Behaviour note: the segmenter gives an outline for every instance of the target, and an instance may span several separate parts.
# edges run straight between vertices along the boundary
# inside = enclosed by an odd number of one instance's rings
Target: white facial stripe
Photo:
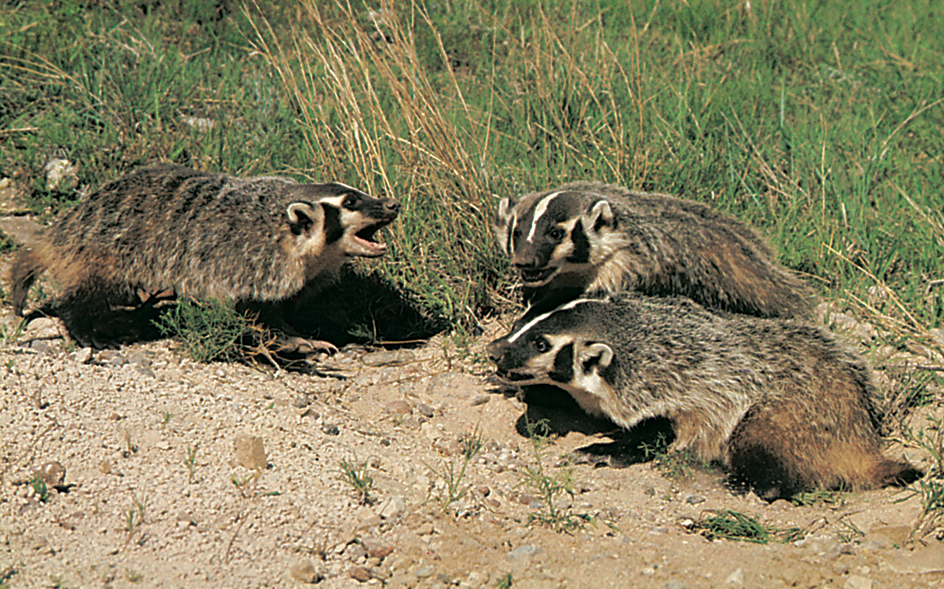
[[[342,195],[340,196],[326,197],[318,200],[319,203],[327,203],[334,206],[339,209],[343,209],[342,204],[346,196]]]
[[[509,222],[506,243],[506,252],[508,256],[513,257],[514,255],[514,233],[516,229],[518,219],[517,218],[517,212],[511,215]]]
[[[546,319],[557,312],[571,309],[584,302],[605,302],[597,299],[576,299],[565,304],[549,312],[542,314],[528,322],[513,335],[508,340],[509,343],[514,343],[518,338],[529,330],[535,325]]]
[[[561,193],[559,192],[555,192],[546,196],[538,202],[535,208],[531,226],[527,239],[529,242],[533,242],[533,237],[538,223],[540,219],[546,211],[551,201]]]

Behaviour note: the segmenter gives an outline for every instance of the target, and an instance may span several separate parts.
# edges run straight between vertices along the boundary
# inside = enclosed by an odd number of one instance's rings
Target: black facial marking
[[[570,262],[580,264],[589,262],[590,256],[590,244],[584,231],[581,219],[577,220],[571,232],[571,240],[574,245],[573,253],[566,259]]]
[[[344,229],[341,224],[340,219],[340,211],[335,207],[326,204],[322,204],[324,212],[324,221],[325,243],[330,244],[334,243],[341,239],[344,233]]]
[[[573,343],[568,343],[560,349],[554,360],[554,364],[553,371],[550,375],[551,379],[556,382],[567,383],[573,380],[574,375],[573,370],[574,348]]]

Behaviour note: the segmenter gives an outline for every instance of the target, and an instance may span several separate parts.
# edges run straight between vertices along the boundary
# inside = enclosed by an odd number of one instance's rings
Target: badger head
[[[547,384],[556,386],[570,393],[582,408],[590,414],[600,416],[605,414],[600,404],[613,397],[616,360],[612,347],[589,328],[585,320],[588,307],[607,303],[598,299],[578,299],[549,312],[532,317],[526,316],[517,322],[508,334],[490,343],[487,349],[488,355],[496,367],[497,376],[506,384],[521,385]]]
[[[578,275],[590,271],[608,259],[618,248],[617,220],[611,204],[604,197],[581,191],[562,189],[554,191],[527,195],[516,204],[506,198],[501,201],[498,213],[497,231],[506,254],[511,258],[527,288],[539,288],[554,282],[582,281]]]
[[[347,257],[380,257],[386,252],[387,246],[375,240],[376,232],[394,220],[398,213],[399,203],[389,198],[377,198],[351,187],[338,183],[300,185],[298,191],[309,201],[317,203],[322,207],[324,216],[323,226],[325,247],[336,250],[339,255]]]

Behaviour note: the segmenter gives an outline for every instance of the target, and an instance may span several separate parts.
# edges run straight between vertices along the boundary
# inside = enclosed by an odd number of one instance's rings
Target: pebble
[[[472,406],[479,406],[488,403],[491,398],[487,395],[481,395],[474,397],[470,404]]]
[[[690,505],[696,505],[702,503],[706,501],[706,497],[699,495],[689,495],[685,500],[686,503]]]
[[[391,415],[398,416],[409,415],[412,411],[410,404],[408,402],[401,400],[395,400],[387,404],[384,408],[385,412]]]
[[[243,435],[238,435],[235,441],[235,459],[238,464],[248,469],[257,470],[264,470],[267,466],[267,460],[262,437]]]
[[[369,571],[364,567],[360,566],[354,566],[349,569],[349,576],[354,579],[360,582],[365,582],[371,579],[371,575]]]
[[[744,576],[742,568],[738,568],[729,575],[724,582],[724,586],[739,587],[744,586]]]
[[[304,583],[313,584],[321,579],[321,575],[314,565],[310,560],[303,560],[291,566],[289,571],[292,578]]]
[[[338,425],[334,424],[324,424],[321,429],[324,434],[332,436],[340,435],[340,429]]]
[[[846,580],[843,586],[843,589],[871,589],[873,585],[872,580],[867,578],[856,575],[850,575]]]
[[[519,547],[507,553],[506,557],[512,560],[516,560],[524,557],[528,557],[538,553],[540,549],[536,545],[530,544],[519,546]]]
[[[365,365],[374,367],[411,362],[415,359],[415,355],[411,352],[407,350],[392,350],[390,351],[384,351],[374,352],[366,355],[361,358],[361,362]]]
[[[430,577],[435,573],[435,568],[431,565],[423,565],[416,569],[415,573],[414,573],[417,577],[422,579]]]
[[[51,461],[45,463],[41,466],[33,471],[31,477],[33,479],[39,478],[49,487],[57,487],[62,485],[64,481],[66,473],[66,469],[57,461]]]

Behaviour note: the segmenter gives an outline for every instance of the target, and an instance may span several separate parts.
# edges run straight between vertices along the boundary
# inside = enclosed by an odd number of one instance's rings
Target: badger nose
[[[393,213],[397,213],[400,207],[399,202],[391,199],[385,199],[383,203],[383,207],[386,212]]]

